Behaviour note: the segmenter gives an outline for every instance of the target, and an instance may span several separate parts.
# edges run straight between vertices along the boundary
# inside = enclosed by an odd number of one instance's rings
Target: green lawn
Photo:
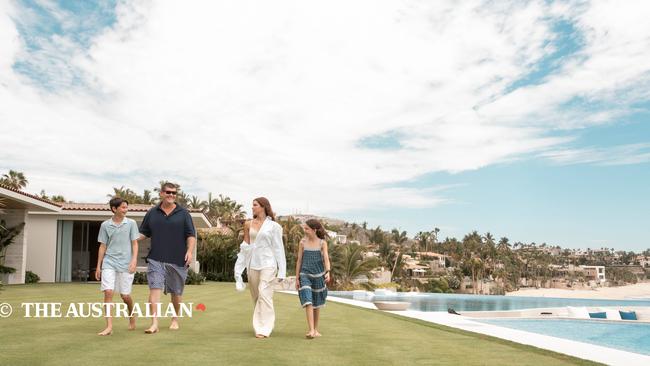
[[[384,313],[330,302],[323,311],[321,331],[324,337],[313,340],[305,340],[306,322],[297,297],[279,293],[275,295],[276,326],[271,338],[263,340],[255,339],[251,326],[252,306],[248,292],[236,292],[231,283],[209,283],[199,286],[186,286],[185,301],[206,304],[206,312],[195,311],[193,318],[182,319],[180,331],[173,332],[166,329],[169,319],[163,319],[161,332],[154,335],[143,335],[143,330],[148,323],[146,319],[139,320],[137,331],[126,331],[126,320],[118,319],[112,337],[99,337],[94,334],[104,328],[103,319],[34,319],[22,318],[21,302],[62,302],[64,310],[70,302],[101,302],[99,284],[45,284],[4,286],[0,293],[0,303],[10,302],[15,311],[9,318],[0,318],[0,365],[140,365],[148,364],[301,365],[402,365],[425,364],[448,365],[573,365],[594,363],[547,351]],[[136,302],[145,303],[147,295],[147,286],[135,285],[133,294]]]

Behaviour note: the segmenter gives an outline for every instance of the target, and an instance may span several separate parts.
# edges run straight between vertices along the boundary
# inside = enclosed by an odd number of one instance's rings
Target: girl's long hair
[[[270,203],[268,199],[264,197],[259,197],[254,199],[258,204],[264,208],[265,214],[269,217],[274,221],[276,221],[275,213],[273,211]]]
[[[317,237],[321,239],[324,239],[328,237],[328,235],[325,229],[319,220],[315,219],[309,219],[304,223],[316,232]]]

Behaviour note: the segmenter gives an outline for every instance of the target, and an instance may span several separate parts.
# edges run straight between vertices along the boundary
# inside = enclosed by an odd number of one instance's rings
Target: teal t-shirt
[[[139,237],[139,232],[137,223],[133,220],[125,217],[120,224],[116,224],[111,218],[102,223],[98,235],[98,242],[106,244],[107,249],[102,264],[102,268],[111,268],[117,271],[123,272],[127,272],[129,264],[132,258],[132,247],[131,242]]]

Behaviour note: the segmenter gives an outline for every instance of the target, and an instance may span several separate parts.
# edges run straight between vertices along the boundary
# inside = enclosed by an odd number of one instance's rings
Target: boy
[[[101,289],[104,293],[104,303],[112,303],[113,293],[119,292],[131,315],[133,309],[133,301],[130,295],[137,263],[139,229],[136,222],[126,217],[128,210],[128,202],[122,198],[116,197],[109,201],[110,208],[113,213],[113,217],[103,222],[99,230],[98,241],[100,245],[95,276],[97,280],[101,280]],[[104,336],[112,335],[112,319],[109,309],[105,307],[106,328],[97,335]],[[135,330],[135,319],[130,316],[128,330]]]

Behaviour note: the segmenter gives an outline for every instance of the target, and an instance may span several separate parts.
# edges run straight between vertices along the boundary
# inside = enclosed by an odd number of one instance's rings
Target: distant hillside
[[[324,217],[315,215],[307,214],[295,214],[291,215],[278,216],[278,219],[283,220],[292,217],[300,221],[300,222],[304,222],[310,219],[316,219],[329,226],[342,226],[346,223],[344,220],[337,219]]]

